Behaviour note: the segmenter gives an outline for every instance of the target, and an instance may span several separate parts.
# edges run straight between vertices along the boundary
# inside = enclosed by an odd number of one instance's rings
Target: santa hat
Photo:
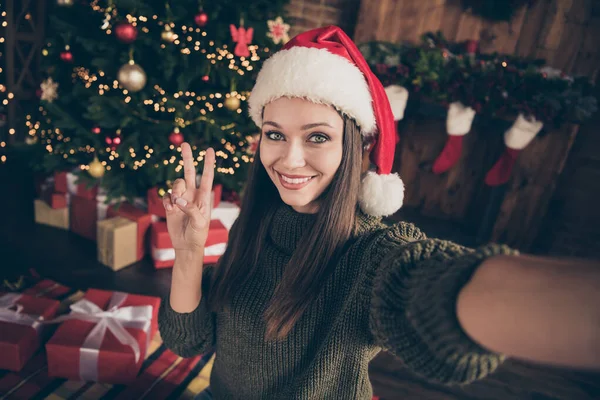
[[[404,186],[399,176],[391,173],[393,164],[396,141],[396,134],[394,118],[387,95],[381,83],[371,71],[366,61],[354,43],[339,27],[329,26],[308,31],[293,38],[287,44],[264,63],[248,101],[250,115],[258,127],[262,126],[262,109],[269,103],[281,97],[296,97],[303,98],[315,103],[331,105],[339,111],[355,120],[364,137],[373,137],[375,141],[370,160],[377,168],[376,172],[369,171],[362,181],[359,197],[360,206],[364,213],[375,216],[385,216],[393,214],[403,205]]]

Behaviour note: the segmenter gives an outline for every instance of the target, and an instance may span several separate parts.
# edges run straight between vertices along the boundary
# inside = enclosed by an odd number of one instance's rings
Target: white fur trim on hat
[[[390,103],[393,114],[395,122],[404,119],[404,114],[409,96],[409,93],[407,89],[401,86],[397,85],[390,85],[384,89]]]
[[[460,136],[466,135],[471,129],[476,112],[473,108],[465,106],[460,102],[452,102],[449,107],[446,124],[447,126],[447,132],[449,135]]]
[[[536,120],[533,116],[528,119],[522,114],[519,114],[513,125],[504,133],[504,142],[508,148],[519,150],[523,149],[536,137],[543,127],[543,123]]]
[[[304,98],[314,103],[332,105],[341,112],[354,119],[360,127],[362,135],[370,135],[375,133],[376,127],[376,121],[373,109],[372,100],[367,82],[360,69],[344,57],[333,54],[324,49],[310,48],[297,46],[277,52],[264,63],[248,101],[250,115],[256,124],[261,128],[263,108],[269,103],[281,97],[295,97]]]
[[[359,203],[363,212],[369,215],[376,216],[388,216],[393,214],[401,208],[403,204],[404,192],[404,185],[401,179],[396,173],[387,175],[380,175],[370,170],[363,179],[359,194]]]

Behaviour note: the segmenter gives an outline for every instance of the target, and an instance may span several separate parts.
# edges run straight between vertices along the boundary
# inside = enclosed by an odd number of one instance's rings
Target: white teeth
[[[311,179],[312,179],[311,177],[305,178],[300,179],[296,178],[295,179],[289,178],[281,174],[280,175],[285,182],[293,184],[299,184],[307,182]]]

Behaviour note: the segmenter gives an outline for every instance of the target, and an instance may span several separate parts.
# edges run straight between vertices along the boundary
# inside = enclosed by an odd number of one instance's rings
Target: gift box
[[[75,195],[88,199],[94,199],[98,193],[98,189],[97,186],[88,186],[85,182],[78,183],[78,176],[71,172],[62,171],[60,172],[55,172],[53,178],[54,182],[53,186],[54,192],[59,193]]]
[[[136,246],[137,252],[137,261],[141,260],[144,256],[146,252],[147,237],[149,234],[149,230],[152,223],[152,215],[139,208],[136,207],[128,203],[122,203],[118,206],[110,206],[107,211],[107,218],[110,218],[118,216],[134,221],[137,225],[137,242]]]
[[[68,208],[62,208],[54,209],[52,208],[42,200],[36,199],[34,202],[35,222],[41,224],[49,225],[55,227],[63,229],[69,229],[70,221],[70,216]]]
[[[61,193],[67,193],[76,194],[77,190],[77,177],[74,173],[66,171],[58,171],[54,173],[54,192]]]
[[[157,216],[161,218],[166,218],[166,212],[163,205],[163,200],[161,196],[159,196],[157,187],[153,187],[148,190],[147,193],[148,213]],[[212,200],[212,208],[216,207],[220,204],[222,196],[223,188],[221,184],[216,184],[218,185],[214,185],[212,192],[213,193]]]
[[[54,299],[58,299],[68,294],[71,290],[70,288],[54,281],[49,279],[42,279],[31,287],[23,291],[23,294],[25,294],[37,297],[42,297]]]
[[[168,232],[166,222],[160,221],[152,224],[151,234],[152,256],[155,268],[165,268],[174,266],[175,254]],[[218,261],[220,257],[225,251],[228,238],[228,231],[221,221],[217,220],[211,220],[209,228],[209,234],[205,245],[204,264],[214,264]]]
[[[89,289],[81,300],[71,305],[71,313],[57,319],[63,321],[46,345],[48,372],[49,376],[82,381],[91,381],[114,384],[125,384],[135,380],[144,359],[151,339],[157,333],[157,317],[160,298],[92,289]]]
[[[98,188],[97,186],[93,186],[89,187],[86,183],[80,183],[76,185],[76,195],[87,199],[96,199],[96,198],[98,194]]]
[[[211,214],[211,219],[216,219],[220,220],[229,231],[238,217],[240,212],[240,207],[232,202],[221,201],[218,207],[212,209]]]
[[[98,216],[97,205],[97,199],[89,199],[75,195],[71,197],[71,203],[69,208],[70,212],[70,229],[75,233],[91,240],[96,240],[96,229]]]
[[[97,247],[98,261],[116,271],[134,263],[137,261],[137,223],[122,217],[116,217],[97,222]]]
[[[69,194],[63,193],[51,192],[50,190],[46,190],[43,194],[43,199],[51,208],[55,209],[66,208],[69,202],[68,195]]]
[[[55,316],[61,303],[56,300],[24,294],[10,293],[0,293],[0,355],[0,369],[19,371],[25,364],[37,351],[46,339],[49,332],[47,325],[43,325],[39,321],[50,320]]]

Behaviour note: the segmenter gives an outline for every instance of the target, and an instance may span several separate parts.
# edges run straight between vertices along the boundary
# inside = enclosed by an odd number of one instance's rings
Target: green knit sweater
[[[234,297],[225,312],[212,313],[207,311],[205,297],[208,287],[203,287],[203,299],[192,313],[177,313],[171,308],[168,296],[163,300],[159,315],[160,332],[167,347],[183,357],[191,357],[214,348],[216,356],[211,376],[211,388],[216,400],[239,399],[296,399],[315,400],[319,399],[370,400],[373,392],[368,375],[368,362],[383,349],[395,354],[414,372],[430,380],[447,384],[466,383],[482,378],[496,369],[505,357],[485,350],[469,339],[461,329],[455,314],[455,304],[458,293],[484,258],[513,252],[504,246],[488,245],[475,251],[444,240],[429,239],[414,225],[403,222],[388,227],[379,219],[357,213],[358,234],[351,239],[334,272],[325,282],[318,298],[307,310],[284,341],[266,341],[263,313],[297,244],[314,223],[314,216],[296,213],[291,207],[283,205],[276,211],[261,258],[259,271]],[[211,268],[206,268],[203,282],[208,282]]]

